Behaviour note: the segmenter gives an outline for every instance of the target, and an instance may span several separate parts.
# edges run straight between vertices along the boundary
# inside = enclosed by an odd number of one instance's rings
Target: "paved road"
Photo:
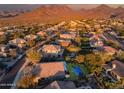
[[[1,81],[0,82],[0,88],[4,89],[9,88],[11,88],[13,86],[13,82],[15,78],[17,73],[21,67],[24,63],[25,62],[25,58],[24,58],[15,66],[6,74],[5,75]]]
[[[38,48],[46,43],[53,38],[59,34],[61,33],[59,32],[55,34],[50,37],[46,40],[39,43],[35,46],[31,48],[28,50],[23,54],[21,55],[24,55],[18,62],[19,63],[15,65],[9,72],[5,74],[3,78],[0,82],[0,88],[3,89],[7,89],[12,87],[13,86],[12,82],[13,83],[17,73],[18,73],[19,70],[25,62],[25,58],[25,54],[31,50],[35,49],[39,49]]]

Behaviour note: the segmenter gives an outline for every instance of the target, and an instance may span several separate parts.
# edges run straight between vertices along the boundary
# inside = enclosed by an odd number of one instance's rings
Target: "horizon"
[[[49,5],[49,4],[0,4],[0,10],[14,10],[14,9],[18,10],[22,9],[22,10],[26,9],[27,10],[32,10],[37,8],[43,5]],[[59,4],[61,5],[65,5],[75,10],[78,10],[82,8],[87,9],[91,9],[99,6],[103,4]],[[122,4],[104,4],[107,5],[110,7],[116,8],[119,7],[123,7],[124,9],[124,5]],[[53,4],[50,4],[50,6],[51,5]]]

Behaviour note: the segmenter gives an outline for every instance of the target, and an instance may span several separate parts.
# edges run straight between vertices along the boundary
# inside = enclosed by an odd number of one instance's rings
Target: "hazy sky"
[[[85,8],[87,9],[94,8],[100,5],[101,4],[80,4],[76,5],[77,4],[73,5],[67,5],[76,9]],[[111,4],[110,6],[110,4],[107,6],[115,7],[115,8],[120,6],[123,7],[124,7],[124,4]]]
[[[15,5],[11,4],[6,5],[8,4],[0,4],[0,10],[4,10],[8,9],[6,10],[20,9],[26,9],[31,10],[40,6],[42,6],[40,4],[36,5],[37,4],[32,5],[34,4],[13,4]],[[87,9],[96,7],[100,5],[101,4],[74,4],[72,5],[68,4],[66,5],[74,9],[86,8]],[[111,6],[109,3],[109,6],[113,7],[117,7],[120,6],[124,7],[124,4],[113,4],[115,5],[111,4]]]

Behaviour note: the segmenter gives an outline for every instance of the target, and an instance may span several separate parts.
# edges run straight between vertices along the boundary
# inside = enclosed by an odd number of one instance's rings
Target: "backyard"
[[[67,70],[70,74],[70,79],[73,80],[74,80],[78,79],[79,76],[83,77],[85,77],[89,72],[86,67],[82,64],[72,63],[67,63]],[[83,76],[81,76],[81,75],[82,75]]]

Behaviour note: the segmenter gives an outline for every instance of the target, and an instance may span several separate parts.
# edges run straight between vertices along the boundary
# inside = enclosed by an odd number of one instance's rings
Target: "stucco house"
[[[15,38],[17,39],[10,40],[9,43],[11,45],[15,45],[19,47],[20,48],[22,48],[26,46],[26,41],[25,40],[20,38]]]
[[[65,49],[60,48],[62,47],[58,45],[48,44],[49,45],[44,45],[42,48],[42,53],[44,58],[62,58],[62,57],[64,50]]]
[[[36,74],[37,78],[37,79],[44,78],[64,78],[65,76],[65,62],[61,61],[59,62],[48,62],[38,63],[34,69],[33,67],[34,73],[36,70],[37,76]]]
[[[39,31],[37,34],[39,36],[44,37],[48,34],[44,31]]]
[[[29,40],[36,40],[37,36],[32,34],[28,34],[30,35],[27,35],[23,38],[28,41]]]
[[[45,89],[76,89],[76,87],[74,83],[75,82],[69,81],[55,81],[49,84],[49,85],[44,88]]]
[[[124,63],[117,60],[115,60],[109,63],[104,65],[103,67],[107,76],[113,80],[115,81],[116,80],[121,80],[119,79],[124,78]]]
[[[60,38],[63,39],[74,39],[75,37],[75,35],[69,33],[67,34],[60,34]]]
[[[114,48],[109,46],[103,46],[103,51],[107,53],[107,55],[113,55],[118,51]]]
[[[69,47],[67,46],[71,45],[71,40],[66,40],[58,39],[60,40],[56,40],[56,43],[62,46],[63,47]]]

